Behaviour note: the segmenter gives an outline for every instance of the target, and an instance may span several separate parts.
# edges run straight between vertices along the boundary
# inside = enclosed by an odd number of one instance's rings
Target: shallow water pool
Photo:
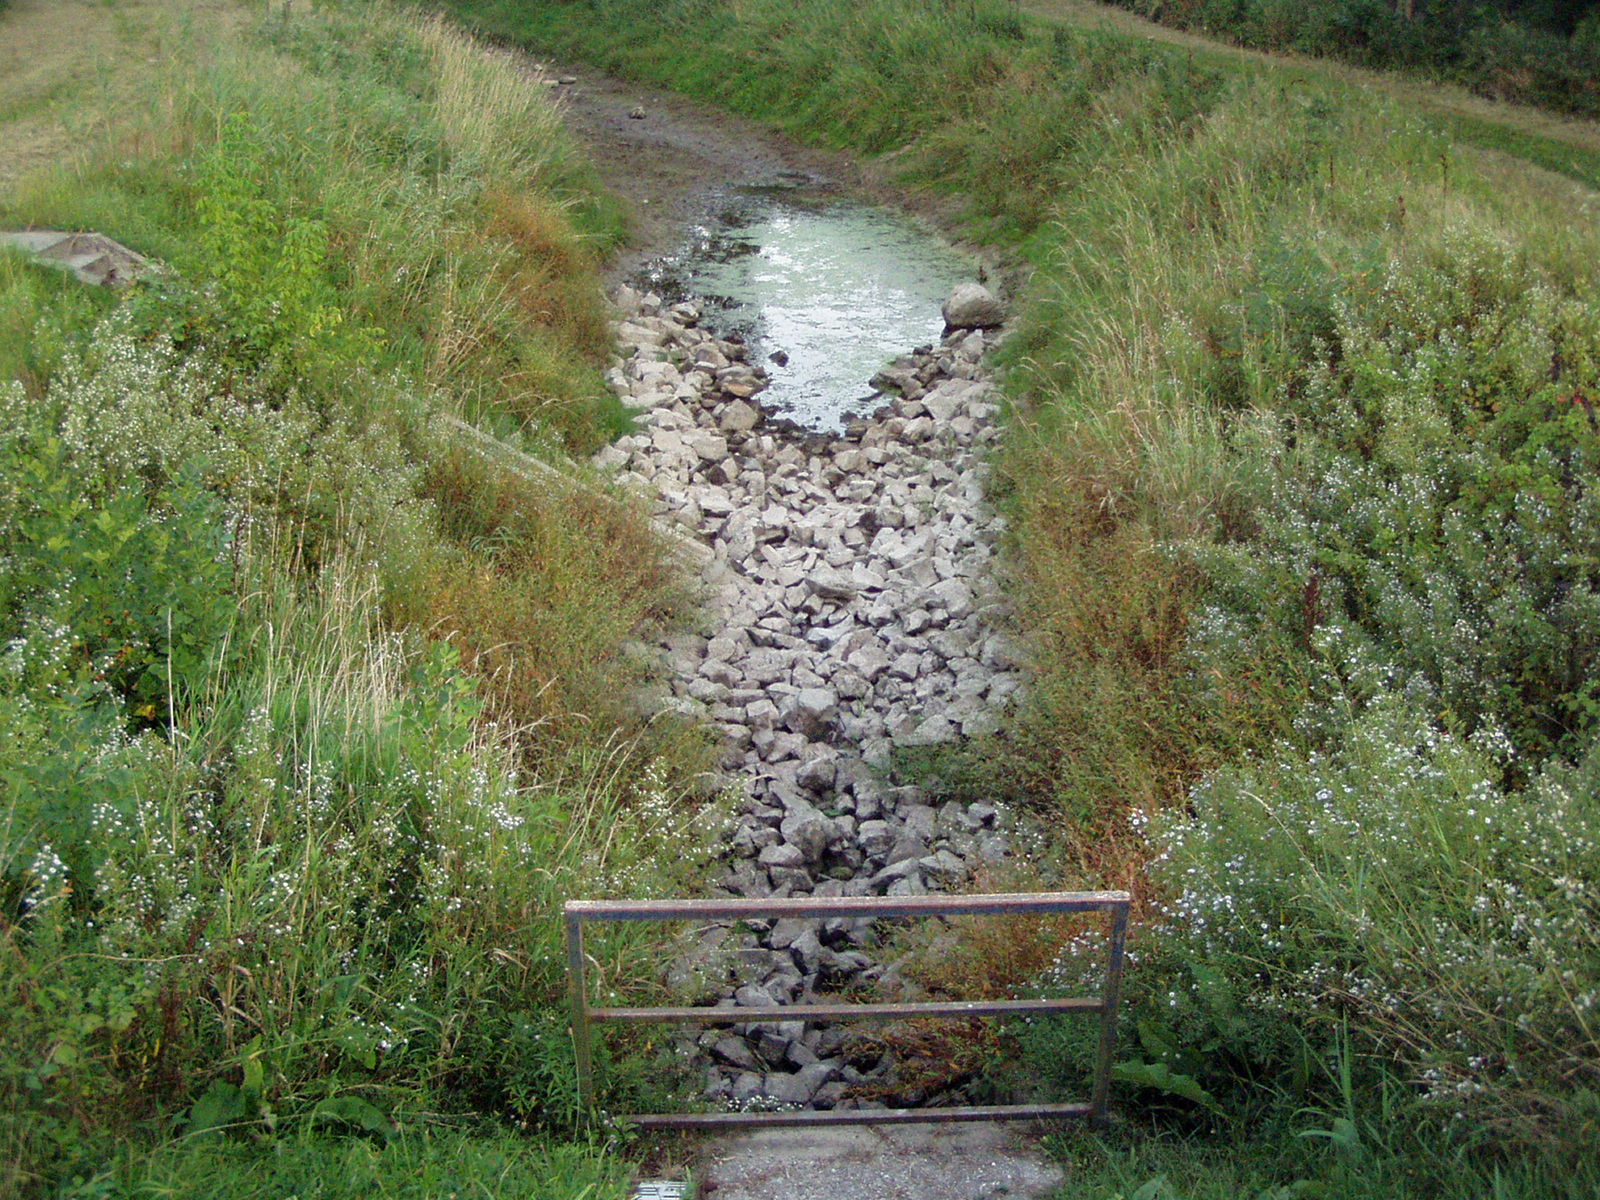
[[[697,228],[685,249],[647,270],[644,283],[701,301],[710,325],[748,340],[751,361],[767,367],[772,385],[758,397],[764,407],[806,428],[837,430],[848,416],[867,414],[871,377],[894,357],[936,340],[943,330],[940,306],[954,284],[977,276],[977,262],[916,222],[889,211],[859,202],[809,199],[788,189],[752,189],[733,197],[714,223]]]

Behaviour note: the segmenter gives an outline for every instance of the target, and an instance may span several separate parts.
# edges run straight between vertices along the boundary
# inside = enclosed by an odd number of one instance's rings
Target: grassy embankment
[[[478,458],[458,445],[444,416],[470,419],[558,464],[601,443],[624,423],[600,376],[609,342],[595,265],[620,225],[535,84],[454,32],[364,0],[293,7],[222,3],[16,3],[0,14],[0,145],[40,170],[0,195],[0,224],[102,230],[164,265],[124,295],[96,291],[11,255],[0,261],[0,1013],[0,1195],[519,1195],[562,1198],[620,1194],[625,1165],[577,1129],[563,1004],[558,903],[573,894],[647,890],[694,858],[683,796],[700,757],[692,738],[633,712],[627,697],[643,679],[622,643],[673,617],[682,597],[642,514],[626,503]],[[635,974],[645,948],[625,938],[599,950],[622,977]]]
[[[1600,753],[1595,750],[1600,629],[1600,290],[1600,242],[1582,197],[1462,154],[1402,104],[1313,75],[1293,83],[1222,56],[1031,19],[984,0],[934,6],[901,0],[599,0],[583,5],[453,0],[485,30],[724,103],[817,141],[878,153],[903,180],[967,196],[969,231],[1013,246],[1036,266],[1007,359],[1012,407],[1000,478],[1011,521],[1012,591],[1039,677],[1007,740],[979,756],[1060,812],[1062,879],[1136,884],[1147,903],[1125,1009],[1123,1105],[1144,1135],[1079,1148],[1101,1164],[1073,1182],[1073,1195],[1589,1195],[1599,1184],[1593,1157],[1600,1088]],[[1020,1034],[1033,1078],[1068,1081],[1084,1050],[1070,1035],[1034,1026]],[[1041,984],[1070,984],[1081,969],[1068,954]],[[1204,1130],[1211,1140],[1172,1145],[1175,1132]]]
[[[1377,70],[1334,57],[1308,56],[1304,48],[1279,43],[1271,53],[1244,45],[1219,43],[1186,31],[1162,14],[1160,23],[1134,15],[1129,6],[1115,7],[1092,0],[1019,0],[1022,10],[1043,18],[1153,40],[1200,53],[1216,63],[1228,59],[1292,88],[1309,79],[1333,80],[1353,88],[1377,90],[1452,141],[1524,161],[1575,180],[1591,190],[1600,189],[1600,129],[1593,121],[1575,118],[1532,105],[1538,100],[1523,95],[1521,103],[1507,103],[1461,85],[1436,82],[1416,73]],[[1315,15],[1315,6],[1302,6],[1304,14]]]
[[[1529,3],[1524,0],[1495,0],[1469,5],[1447,0],[1413,0],[1405,5],[1353,0],[1326,0],[1314,5],[1286,0],[1108,0],[1142,16],[1181,29],[1194,29],[1250,47],[1343,59],[1374,67],[1401,68],[1464,84],[1481,94],[1593,117],[1600,114],[1600,23],[1586,5],[1564,0]]]

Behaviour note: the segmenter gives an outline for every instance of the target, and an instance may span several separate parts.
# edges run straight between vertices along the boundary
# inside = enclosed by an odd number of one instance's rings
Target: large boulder
[[[986,287],[974,282],[965,282],[955,286],[942,307],[942,313],[947,330],[992,328],[1001,325],[1005,319],[1005,307]]]

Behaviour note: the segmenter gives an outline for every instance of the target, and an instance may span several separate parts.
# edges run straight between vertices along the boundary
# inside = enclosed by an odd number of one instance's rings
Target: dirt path
[[[628,202],[633,224],[631,242],[609,269],[614,279],[626,278],[646,261],[677,248],[689,227],[713,217],[722,198],[734,188],[801,182],[813,194],[831,191],[857,193],[871,189],[868,174],[852,156],[805,148],[755,122],[666,92],[614,79],[591,70],[530,62],[530,67],[558,83],[551,89],[567,120],[608,187]]]
[[[960,197],[938,196],[897,185],[882,164],[845,152],[806,147],[754,120],[656,88],[612,78],[586,67],[573,68],[526,59],[529,72],[557,83],[551,89],[573,130],[609,188],[628,202],[633,224],[631,243],[608,267],[610,283],[627,279],[649,260],[677,249],[690,226],[714,218],[726,196],[738,188],[801,184],[810,197],[836,194],[873,201],[926,222],[979,259],[999,279],[1017,280],[1021,268],[987,248],[962,242],[957,225]]]
[[[1058,1165],[1045,1161],[1020,1129],[985,1123],[957,1125],[910,1125],[893,1127],[805,1130],[775,1129],[712,1142],[703,1158],[700,1193],[710,1200],[1022,1200],[1056,1194],[1066,1177]]]

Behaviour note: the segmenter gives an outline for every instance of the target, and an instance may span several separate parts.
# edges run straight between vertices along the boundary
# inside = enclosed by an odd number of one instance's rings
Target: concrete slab
[[[1064,1185],[1064,1172],[1015,1127],[988,1122],[881,1127],[803,1128],[744,1131],[707,1144],[699,1168],[700,1200],[1042,1200]]]
[[[144,257],[102,234],[87,232],[25,230],[21,231],[0,231],[0,245],[13,247],[30,255],[39,263],[72,272],[81,281],[90,285],[119,287],[131,283],[146,263]]]

